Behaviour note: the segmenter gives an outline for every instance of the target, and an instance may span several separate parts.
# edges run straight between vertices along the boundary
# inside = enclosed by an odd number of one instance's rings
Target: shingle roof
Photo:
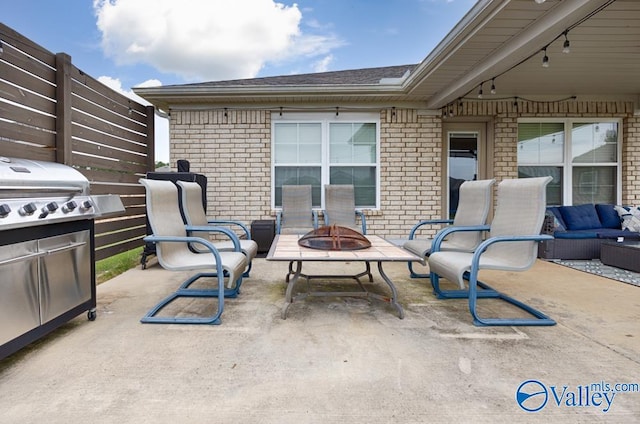
[[[307,85],[311,86],[328,85],[360,85],[379,84],[381,79],[392,78],[400,78],[404,76],[407,71],[411,71],[417,66],[416,64],[405,65],[338,71],[280,76],[266,77],[260,78],[217,81],[180,85],[185,87],[189,86],[212,87],[239,86],[300,86]]]

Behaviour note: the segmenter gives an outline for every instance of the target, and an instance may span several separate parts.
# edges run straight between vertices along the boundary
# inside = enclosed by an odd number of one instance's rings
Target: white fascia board
[[[505,7],[511,0],[479,0],[473,7],[458,23],[432,51],[413,71],[411,75],[405,80],[404,88],[410,90],[430,75],[457,50],[459,46],[464,44],[475,33],[477,28],[481,27],[497,13]]]

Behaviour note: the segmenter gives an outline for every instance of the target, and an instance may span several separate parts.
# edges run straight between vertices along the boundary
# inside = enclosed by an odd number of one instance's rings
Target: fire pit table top
[[[390,261],[423,261],[421,258],[387,241],[381,237],[373,235],[368,235],[364,236],[371,242],[371,247],[363,249],[346,251],[330,250],[320,250],[303,247],[298,244],[298,240],[303,236],[299,235],[277,235],[274,240],[266,258],[267,260],[280,261],[381,261],[385,262]]]

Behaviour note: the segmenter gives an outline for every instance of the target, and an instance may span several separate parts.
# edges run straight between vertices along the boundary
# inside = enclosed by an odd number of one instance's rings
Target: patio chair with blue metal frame
[[[497,187],[497,203],[494,216],[490,225],[471,227],[449,227],[438,233],[434,240],[431,254],[428,260],[431,273],[431,282],[439,298],[467,298],[470,312],[476,325],[496,325],[507,326],[526,325],[543,326],[554,325],[555,321],[533,307],[515,299],[492,288],[485,283],[478,280],[478,272],[483,269],[517,272],[529,270],[537,258],[537,243],[553,237],[540,234],[546,206],[546,186],[553,179],[550,177],[527,178],[503,180]],[[441,242],[449,234],[456,231],[489,231],[488,236],[473,252],[451,251],[440,251]],[[495,318],[484,318],[479,316],[477,310],[477,298],[494,298],[503,300],[533,316],[531,317]],[[439,281],[441,277],[459,285],[461,290],[439,291]]]
[[[247,265],[246,256],[241,252],[239,240],[233,232],[223,227],[207,227],[206,231],[216,231],[229,237],[234,246],[234,251],[219,251],[210,240],[199,237],[188,236],[187,231],[182,219],[178,202],[178,188],[172,181],[140,179],[141,184],[145,187],[148,220],[153,234],[143,240],[156,243],[156,252],[159,264],[165,269],[173,271],[196,271],[194,275],[181,284],[178,289],[160,302],[140,320],[144,323],[185,324],[219,324],[224,307],[224,298],[237,296],[242,280],[242,275]],[[178,298],[217,298],[214,315],[203,317],[157,316],[160,311]],[[214,288],[191,288],[191,284],[204,277],[216,278],[217,283]],[[198,244],[207,248],[209,253],[196,253],[189,248],[193,244]],[[227,281],[225,288],[225,277]]]
[[[277,212],[276,217],[276,234],[294,234],[303,235],[318,228],[318,221],[317,214],[312,207],[312,185],[282,185],[282,209]]]
[[[221,226],[240,229],[243,238],[239,239],[241,250],[247,256],[248,265],[242,277],[249,277],[249,273],[252,265],[252,260],[256,257],[258,249],[257,243],[251,239],[251,235],[247,226],[241,222],[236,220],[230,220],[208,219],[205,212],[202,202],[202,188],[197,182],[177,181],[178,188],[181,198],[182,213],[184,217],[189,235],[209,239],[209,232],[205,231],[194,231],[193,227]],[[213,241],[214,246],[220,251],[234,251],[234,246],[232,240],[225,240],[223,241]],[[209,252],[209,250],[196,243],[190,247],[198,253]]]
[[[325,225],[333,225],[345,227],[352,229],[366,235],[367,231],[366,219],[364,213],[356,209],[355,200],[355,190],[353,185],[347,184],[329,184],[325,186],[325,208],[323,212],[324,220]],[[374,282],[371,272],[370,262],[365,262],[366,268],[364,272],[352,277],[356,279],[363,276],[368,276],[370,282]]]
[[[318,220],[317,213],[312,206],[312,185],[282,185],[282,209],[277,212],[276,217],[276,234],[288,234],[303,235],[318,228]],[[290,261],[288,272],[284,280],[288,283],[291,276],[295,274],[293,267],[294,263]]]
[[[409,234],[409,239],[402,244],[403,248],[418,256],[422,257],[426,261],[431,252],[433,239],[419,237],[420,231],[426,226],[449,224],[455,226],[466,226],[485,225],[491,205],[494,179],[480,180],[466,181],[460,185],[458,206],[454,219],[423,220],[414,225]],[[482,240],[482,232],[453,232],[441,244],[440,250],[450,250],[473,251]],[[429,278],[429,274],[415,272],[413,263],[409,262],[408,266],[411,278]]]

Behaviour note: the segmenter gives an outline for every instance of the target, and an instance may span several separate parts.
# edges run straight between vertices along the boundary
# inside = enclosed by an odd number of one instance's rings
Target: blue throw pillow
[[[619,215],[617,211],[615,210],[614,205],[608,204],[596,204],[595,206],[598,216],[603,228],[621,229],[621,220]]]
[[[598,217],[595,205],[591,204],[583,204],[585,205],[571,206],[564,206],[559,208],[568,230],[580,230],[602,228],[602,225]]]

